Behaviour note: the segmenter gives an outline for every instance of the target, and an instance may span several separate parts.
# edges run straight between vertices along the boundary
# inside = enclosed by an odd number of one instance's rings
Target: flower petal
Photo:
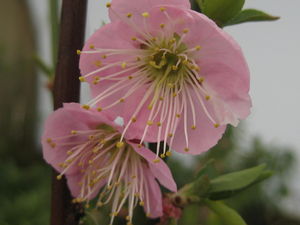
[[[130,143],[136,152],[137,153],[141,156],[148,161],[150,169],[153,174],[163,186],[174,192],[178,191],[177,190],[177,186],[173,178],[170,170],[163,160],[160,160],[160,162],[153,162],[153,160],[157,158],[155,154],[148,149],[144,147],[139,148],[137,144],[130,142]]]
[[[116,0],[112,0],[112,4],[109,11],[109,16],[112,22],[113,21],[118,20],[123,17],[125,17],[128,13],[135,14],[141,14],[155,6],[161,7],[162,6],[172,6],[185,9],[189,9],[191,7],[190,4],[189,0],[140,0],[136,1]]]

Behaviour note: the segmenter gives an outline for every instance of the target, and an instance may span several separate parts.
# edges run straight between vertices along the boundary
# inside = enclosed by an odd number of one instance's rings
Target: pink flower
[[[79,104],[72,103],[70,104],[65,104],[63,108],[56,111],[48,118],[45,127],[45,131],[42,138],[43,151],[45,160],[55,168],[60,174],[57,178],[59,179],[65,175],[75,202],[81,202],[86,201],[88,206],[90,200],[94,198],[99,194],[97,206],[101,206],[110,202],[112,206],[111,217],[111,225],[114,219],[126,202],[128,205],[128,224],[131,224],[133,210],[137,203],[143,206],[145,211],[148,216],[153,218],[162,216],[162,198],[160,189],[156,179],[164,186],[172,191],[176,192],[177,188],[170,171],[166,164],[161,160],[157,159],[155,154],[143,146],[140,146],[131,138],[135,136],[133,129],[127,132],[123,142],[119,142],[123,127],[117,125],[109,120],[102,114],[93,109],[87,110],[81,108]]]
[[[120,140],[132,128],[139,130],[136,137],[141,141],[156,142],[165,141],[164,148],[165,154],[167,142],[173,150],[184,153],[198,154],[207,150],[216,144],[221,137],[227,124],[237,125],[240,119],[246,118],[250,112],[251,102],[249,95],[249,73],[248,68],[240,48],[236,42],[205,15],[189,10],[189,0],[140,0],[136,1],[115,0],[107,4],[112,22],[99,29],[89,38],[82,51],[77,52],[81,54],[80,63],[81,75],[80,80],[89,82],[94,99],[83,107],[96,106],[99,111],[104,110],[113,118],[120,116],[124,119],[125,127]]]

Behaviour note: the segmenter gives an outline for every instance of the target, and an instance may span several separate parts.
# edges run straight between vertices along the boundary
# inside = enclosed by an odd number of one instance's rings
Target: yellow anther
[[[140,61],[141,59],[138,55],[136,58],[136,61]]]
[[[80,76],[79,78],[80,82],[85,82],[86,81],[84,76]]]
[[[105,59],[108,57],[106,55],[102,55],[102,58]]]
[[[173,88],[174,86],[174,84],[170,83],[167,84],[167,85],[169,88]]]
[[[162,158],[165,158],[167,156],[164,154],[160,154],[161,159]]]
[[[114,187],[112,185],[108,185],[107,188],[109,190],[110,190]]]
[[[159,160],[161,159],[157,158],[152,161],[155,163],[159,163],[161,161]]]
[[[102,66],[102,62],[100,60],[96,60],[94,63],[95,66],[100,67]]]
[[[173,93],[173,97],[176,97],[177,95],[177,93]]]
[[[181,115],[180,114],[176,114],[176,117],[179,118],[180,118]]]
[[[160,24],[160,28],[162,28],[162,30],[165,26],[165,24]]]
[[[124,142],[117,142],[116,147],[118,148],[122,148],[124,146]]]
[[[105,144],[106,142],[106,140],[104,139],[102,139],[98,142],[101,144]]]
[[[136,117],[133,117],[131,120],[133,123],[137,121]]]
[[[170,133],[169,132],[168,137],[173,137],[173,135],[174,134]]]
[[[159,97],[159,100],[162,101],[165,99],[163,97]]]
[[[88,162],[90,165],[93,164],[94,161],[93,160],[89,160]]]
[[[71,130],[71,134],[73,134],[73,135],[77,134],[77,131],[75,130]]]
[[[157,126],[159,127],[163,124],[161,122],[157,122]]]
[[[106,2],[106,7],[109,8],[111,7],[111,3],[109,1],[107,4]]]
[[[174,65],[172,66],[172,70],[176,71],[177,69],[178,71],[178,67]]]
[[[153,106],[153,105],[150,104],[150,106],[149,104],[147,108],[150,110],[152,110]]]
[[[196,128],[195,124],[194,126],[193,124],[191,127],[192,130],[195,130]]]
[[[126,99],[122,98],[118,101],[121,103],[123,103],[125,100]]]
[[[189,32],[189,29],[185,28],[184,30],[183,28],[183,33],[185,33],[185,34]]]
[[[151,214],[150,213],[146,213],[147,218],[148,217],[151,217]]]
[[[129,81],[130,80],[133,79],[133,76],[128,76]]]
[[[144,206],[144,202],[142,201],[140,201],[139,204],[140,206]]]
[[[92,43],[89,47],[91,49],[95,49],[95,47]]]
[[[100,207],[102,207],[104,204],[100,201],[101,202],[97,202],[97,206]]]
[[[144,18],[147,18],[151,15],[147,12],[145,12],[141,14]]]
[[[135,179],[138,177],[135,175],[134,175],[130,178]]]
[[[78,50],[76,51],[78,56],[79,55],[81,54],[81,50]]]
[[[195,48],[196,52],[197,51],[201,50],[201,46],[197,45]]]
[[[88,110],[90,109],[90,106],[88,105],[82,105],[82,108]]]
[[[137,146],[138,148],[142,148],[143,145],[142,144],[138,144]]]
[[[186,59],[181,62],[185,65],[189,64],[188,63],[188,59],[187,61]]]
[[[91,140],[95,139],[94,138],[94,135],[89,135],[88,139]]]
[[[206,97],[205,95],[205,98],[207,101],[210,100],[211,97],[207,95]]]
[[[97,109],[98,112],[101,112],[102,110],[101,106],[100,108],[99,106]]]
[[[77,164],[79,167],[83,166],[83,164],[84,163],[80,162]]]
[[[46,141],[46,142],[50,144],[52,141],[52,139],[51,138],[47,138]]]
[[[169,152],[166,152],[166,156],[168,156],[168,157],[172,155],[171,151],[167,151]]]
[[[131,218],[128,214],[128,216],[126,216],[126,220],[131,220]]]
[[[68,152],[67,150],[67,155],[72,155],[73,153],[73,151],[69,150]]]
[[[51,141],[50,146],[53,148],[57,147],[56,146],[56,144],[52,142]]]
[[[214,127],[217,128],[220,126],[217,122],[215,125],[214,123]]]
[[[125,63],[124,61],[121,65],[122,68],[125,69],[127,65],[126,61]]]
[[[127,13],[127,17],[130,18],[132,17],[132,13]]]
[[[153,125],[153,121],[149,121],[151,120],[147,121],[147,125],[149,126]]]
[[[187,148],[184,148],[184,151],[187,152],[189,151],[189,148],[185,147]]]
[[[174,38],[169,41],[170,44],[174,44],[176,42],[176,38],[175,40]]]
[[[202,77],[201,77],[197,78],[197,79],[200,84],[204,82],[204,78]]]
[[[136,41],[138,39],[136,37],[132,37],[131,40]]]
[[[158,39],[155,37],[153,37],[150,39],[154,42]]]
[[[93,148],[92,152],[96,154],[99,150],[100,149],[96,147],[94,148]]]
[[[62,175],[58,175],[56,178],[57,180],[61,180],[62,179]]]

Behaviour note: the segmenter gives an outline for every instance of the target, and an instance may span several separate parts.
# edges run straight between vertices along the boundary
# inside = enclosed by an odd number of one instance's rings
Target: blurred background
[[[168,162],[179,186],[193,180],[195,172],[202,164],[210,158],[216,159],[214,165],[216,169],[213,173],[221,174],[265,163],[275,172],[274,176],[260,184],[255,186],[231,199],[227,203],[241,213],[249,225],[300,225],[300,183],[299,179],[300,119],[300,109],[299,105],[300,93],[299,85],[300,79],[299,73],[300,31],[298,27],[300,2],[295,0],[286,1],[274,0],[246,0],[245,8],[257,8],[281,17],[280,21],[243,24],[225,28],[240,44],[243,49],[251,71],[251,93],[253,104],[252,115],[236,129],[229,128],[226,134],[217,146],[206,154],[198,157],[171,157]],[[50,92],[55,62],[59,5],[56,0],[0,0],[0,26],[1,30],[0,41],[0,107],[0,225],[49,225],[50,183],[51,171],[49,166],[42,160],[40,138],[44,120],[52,110],[52,98]],[[216,216],[207,209],[191,206],[184,211],[180,224],[197,225],[223,225]],[[96,0],[89,0],[86,36],[88,37],[108,19],[104,1]],[[99,221],[105,221],[105,213],[89,211],[82,224],[108,224]],[[88,97],[87,88],[83,86],[83,103]],[[144,224],[137,218],[140,225]],[[120,219],[119,224],[125,223]]]

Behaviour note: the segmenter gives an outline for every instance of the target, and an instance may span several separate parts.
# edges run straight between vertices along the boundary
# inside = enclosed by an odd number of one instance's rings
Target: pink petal
[[[201,107],[193,93],[192,92],[193,100],[194,105],[195,103],[196,113],[196,122],[197,126],[195,130],[191,129],[192,125],[194,125],[193,118],[190,105],[188,106],[187,117],[187,126],[184,122],[184,118],[181,118],[180,122],[176,131],[174,135],[174,140],[170,148],[176,151],[187,154],[200,154],[208,150],[215,145],[216,145],[219,140],[222,136],[227,126],[221,126],[217,128],[214,127],[214,123],[205,115]],[[185,136],[185,125],[187,130],[188,138],[189,145],[187,147]],[[184,149],[188,147],[189,151],[187,153]],[[209,107],[208,110],[210,112],[212,111]]]
[[[153,174],[163,186],[174,192],[178,191],[177,190],[177,186],[173,178],[170,170],[163,160],[159,160],[161,161],[157,163],[154,163],[153,160],[157,158],[155,154],[148,149],[144,147],[139,148],[137,144],[130,142],[130,144],[139,155],[146,159],[149,164],[150,169]]]
[[[112,5],[109,11],[109,14],[111,21],[119,20],[120,18],[124,17],[129,13],[130,13],[134,15],[139,15],[147,11],[148,11],[153,7],[172,6],[185,9],[189,9],[190,8],[190,4],[189,0],[142,0],[136,1],[116,0],[112,0]]]

